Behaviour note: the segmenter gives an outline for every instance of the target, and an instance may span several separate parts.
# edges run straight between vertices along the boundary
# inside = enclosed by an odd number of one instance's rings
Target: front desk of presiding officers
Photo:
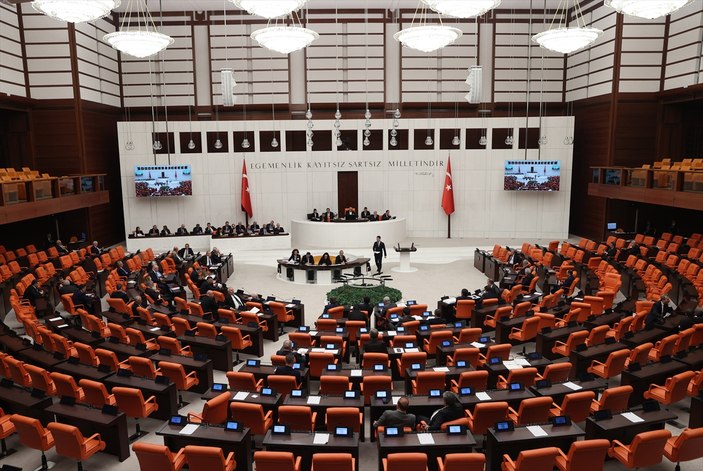
[[[329,207],[322,213],[319,213],[316,207],[313,211],[307,215],[308,220],[313,221],[317,221],[328,222],[344,220],[377,221],[382,221],[394,219],[396,217],[391,215],[390,210],[386,210],[383,214],[379,215],[377,211],[370,212],[366,206],[362,211],[358,214],[356,208],[350,207],[344,209],[344,211],[339,214],[332,212]]]
[[[278,223],[271,220],[269,223],[262,225],[254,221],[248,226],[239,221],[236,225],[232,225],[228,220],[222,227],[216,227],[208,222],[204,228],[198,223],[189,231],[183,223],[173,232],[165,225],[160,229],[155,225],[145,233],[140,226],[136,227],[132,234],[132,237],[158,237],[194,235],[210,235],[214,237],[248,236],[255,235],[273,235],[286,233],[285,229]]]

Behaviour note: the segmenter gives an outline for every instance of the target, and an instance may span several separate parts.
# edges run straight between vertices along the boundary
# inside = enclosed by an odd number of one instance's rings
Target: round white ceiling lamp
[[[32,2],[32,7],[38,12],[57,20],[75,23],[87,22],[102,18],[110,14],[112,10],[120,6],[122,0],[36,0]]]
[[[693,0],[605,0],[605,5],[614,9],[620,13],[642,18],[647,19],[655,19],[669,15],[686,6],[693,2]]]
[[[497,7],[501,4],[502,0],[421,0],[433,10],[444,15],[459,18],[471,18],[480,16]]]
[[[239,8],[247,11],[249,14],[263,17],[268,19],[272,19],[285,16],[300,9],[306,4],[308,0],[228,0]]]
[[[144,0],[129,0],[127,8],[123,15],[119,30],[113,33],[106,34],[103,39],[115,49],[125,54],[138,58],[146,58],[159,53],[174,43],[174,39],[167,35],[159,33]]]
[[[394,34],[394,39],[400,42],[406,47],[426,53],[433,52],[443,48],[451,44],[461,37],[463,33],[460,29],[443,25],[440,18],[440,24],[427,24],[427,18],[428,14],[427,9],[427,4],[422,1],[420,1],[413,17],[411,26],[403,29]]]
[[[283,54],[288,54],[304,48],[308,46],[319,37],[318,33],[307,28],[296,26],[277,25],[275,26],[269,26],[255,31],[251,33],[251,38],[256,41],[264,48]]]
[[[548,30],[532,36],[532,40],[545,49],[562,54],[569,54],[585,48],[594,42],[603,34],[602,30],[595,28],[586,26],[582,11],[578,0],[563,0],[556,11]],[[567,21],[571,4],[573,4],[576,26],[568,26]]]

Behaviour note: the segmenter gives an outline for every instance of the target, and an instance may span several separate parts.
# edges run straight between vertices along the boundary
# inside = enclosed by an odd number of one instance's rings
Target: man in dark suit
[[[216,265],[222,263],[223,258],[224,258],[222,254],[217,247],[213,247],[213,248],[211,252],[211,256],[212,260]]]
[[[381,240],[381,236],[377,236],[375,241],[372,247],[373,255],[374,253],[375,262],[377,269],[377,274],[380,274],[382,269],[382,262],[383,258],[387,257],[387,254],[385,244]]]
[[[228,236],[232,234],[233,232],[233,228],[229,221],[226,221],[224,225],[222,226],[221,231],[220,231],[223,236]]]
[[[380,218],[376,211],[374,211],[373,214],[372,214],[368,217],[369,221],[379,221]]]
[[[201,294],[200,301],[201,306],[204,313],[208,313],[212,314],[215,319],[217,319],[217,313],[218,305],[216,301],[212,290],[208,290],[203,294]]]
[[[164,275],[161,273],[158,265],[156,262],[152,262],[150,265],[149,269],[147,274],[154,283],[158,284],[163,282]]]
[[[213,259],[211,251],[207,251],[205,255],[201,256],[199,260],[198,261],[201,265],[206,266],[214,266],[216,263]]]
[[[150,236],[159,236],[159,234],[160,234],[157,226],[155,225],[153,225],[151,229],[148,231],[147,235]]]
[[[391,215],[389,210],[386,210],[382,216],[381,219],[384,220],[390,220],[394,218]]]
[[[388,349],[385,343],[378,339],[379,333],[377,329],[370,329],[369,334],[370,340],[364,344],[363,352],[368,353],[388,353]]]
[[[424,432],[441,430],[441,425],[447,422],[456,420],[465,416],[465,413],[462,405],[455,393],[448,391],[443,392],[444,407],[434,412],[427,422],[423,419],[421,419],[420,427]]]
[[[244,307],[244,303],[242,299],[238,296],[233,288],[228,288],[225,297],[224,305],[226,308],[238,310]]]
[[[266,227],[264,228],[266,233],[271,234],[275,233],[276,227],[276,225],[274,221],[272,220],[264,226]]]
[[[171,232],[169,228],[168,228],[165,224],[160,232],[161,237],[162,236],[170,236],[171,234]]]
[[[63,244],[61,240],[56,240],[56,242],[55,246],[59,254],[60,255],[64,255],[69,254],[69,249],[64,245]]]
[[[329,209],[331,208],[326,208],[326,210],[321,216],[323,221],[328,222],[335,218],[335,214]]]
[[[258,234],[260,232],[261,228],[261,226],[255,221],[253,221],[249,228],[250,233],[254,234]]]
[[[343,264],[347,263],[347,259],[345,255],[343,250],[340,250],[338,255],[335,257],[334,264]]]
[[[408,427],[415,430],[416,420],[416,416],[407,412],[409,407],[409,400],[406,396],[402,396],[397,402],[395,410],[386,410],[377,421],[373,422],[372,427],[375,429],[380,426],[387,427]]]
[[[411,315],[411,311],[409,307],[408,308],[407,306],[403,308],[403,314],[404,315],[399,318],[398,325],[402,325],[406,323],[415,321],[416,319]]]
[[[197,223],[193,229],[192,232],[193,235],[198,235],[203,234],[203,229],[199,223]]]
[[[181,225],[176,231],[176,235],[182,236],[184,235],[188,235],[188,232],[186,226],[185,228],[185,224],[181,224]]]
[[[555,287],[555,291],[559,289],[560,288],[564,289],[564,293],[566,294],[570,287],[573,283],[576,278],[577,274],[575,270],[571,270],[573,271],[570,271],[567,277],[560,286]]]
[[[309,264],[313,265],[314,263],[314,258],[311,254],[310,252],[306,252],[306,253],[301,259],[301,264]]]
[[[649,313],[645,319],[645,329],[649,330],[654,328],[657,325],[663,324],[666,318],[667,318],[673,313],[673,309],[669,303],[670,300],[668,296],[662,296],[658,302],[654,303]]]
[[[508,260],[508,264],[512,265],[514,267],[520,266],[525,258],[525,257],[522,253],[517,250],[513,250]]]
[[[23,298],[28,300],[33,307],[37,308],[37,300],[44,299],[46,295],[44,291],[39,287],[39,283],[37,279],[34,279],[24,293]]]
[[[116,262],[116,269],[118,276],[127,278],[131,275],[131,271],[126,268],[125,268],[124,264],[121,260]]]
[[[182,258],[187,261],[193,260],[194,256],[194,252],[193,251],[190,247],[188,243],[186,243],[184,247],[178,251],[178,255]]]
[[[177,268],[180,269],[184,267],[186,263],[185,259],[179,255],[179,250],[177,246],[174,246],[170,254],[169,255],[170,257],[174,262]]]
[[[294,352],[289,352],[285,357],[285,365],[276,367],[274,371],[274,375],[280,375],[295,376],[297,384],[301,384],[302,380],[302,376],[300,371],[293,368],[294,363],[296,363],[296,358]]]
[[[215,232],[215,228],[212,227],[211,223],[208,222],[206,225],[206,228],[204,229],[204,233],[210,235],[214,233]]]
[[[360,214],[360,218],[364,219],[368,219],[371,215],[371,214],[366,206]]]
[[[89,248],[90,255],[91,255],[95,257],[99,256],[102,252],[102,251],[99,246],[97,241],[93,241],[93,242]]]
[[[481,299],[500,299],[501,291],[499,287],[495,285],[495,283],[492,279],[488,279],[487,284],[484,288],[484,292]]]
[[[242,235],[246,234],[247,230],[246,226],[240,221],[241,222],[238,222],[234,229],[236,235]]]
[[[364,321],[367,325],[368,323],[368,319],[364,313],[357,307],[353,307],[346,315],[347,320],[352,321]]]
[[[310,215],[310,220],[315,221],[320,221],[321,219],[319,214],[317,211],[317,209],[314,209],[312,213]]]
[[[373,312],[373,307],[370,303],[370,299],[367,295],[363,299],[362,303],[358,304],[355,309],[359,309],[361,311],[365,311],[367,316],[370,318],[370,317]]]
[[[527,291],[529,288],[531,283],[535,276],[531,267],[527,267],[526,269],[525,267],[525,273],[519,282],[523,287],[523,290]]]
[[[128,295],[124,290],[124,288],[122,284],[117,284],[115,290],[110,294],[110,298],[121,299],[127,304],[132,301],[131,300]]]
[[[323,313],[325,313],[329,311],[329,309],[340,306],[340,305],[335,297],[330,297],[329,300],[328,304],[324,307]]]

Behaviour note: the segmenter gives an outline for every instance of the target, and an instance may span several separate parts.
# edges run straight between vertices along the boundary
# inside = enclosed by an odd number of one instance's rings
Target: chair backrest
[[[561,407],[561,415],[569,416],[574,422],[580,422],[586,420],[590,414],[590,408],[596,394],[592,391],[583,391],[581,392],[576,392],[565,395]]]
[[[665,446],[667,441],[673,435],[667,430],[653,430],[655,431],[644,432],[635,436],[629,447],[631,453],[629,457],[628,467],[635,468],[644,468],[653,466],[661,462]]]
[[[203,422],[210,424],[223,424],[227,419],[229,401],[231,397],[231,393],[228,392],[224,392],[219,395],[207,401],[204,405],[202,411]]]
[[[167,446],[139,441],[132,444],[132,449],[137,456],[141,470],[177,471],[174,465],[175,458],[173,454]]]
[[[503,344],[491,345],[487,348],[487,350],[485,357],[488,359],[493,358],[500,358],[503,362],[509,359],[510,352],[512,345],[508,343]]]
[[[67,396],[75,398],[77,400],[83,400],[83,390],[77,385],[75,380],[72,376],[57,372],[52,372],[51,377],[57,389],[57,395],[62,396]]]
[[[524,320],[521,327],[521,331],[519,335],[519,340],[524,341],[533,339],[537,336],[540,322],[541,318],[537,316],[533,316]]]
[[[38,419],[17,414],[10,416],[10,420],[14,425],[19,436],[20,442],[24,445],[37,450],[46,451],[54,445],[54,441],[51,433],[46,430]]]
[[[225,458],[222,449],[219,447],[211,447],[203,446],[187,445],[184,452],[190,469],[199,470],[225,470]]]
[[[703,457],[703,426],[696,428],[686,428],[680,435],[669,441],[671,445],[671,451],[664,449],[668,459],[673,462],[678,462],[689,461]]]
[[[640,364],[642,367],[648,363],[648,357],[649,353],[653,347],[653,344],[650,342],[638,345],[632,349],[628,359],[629,360],[629,364],[636,363]]]
[[[470,428],[473,434],[486,434],[489,427],[493,427],[497,422],[505,420],[508,414],[509,404],[506,402],[496,402],[492,403],[479,403],[475,406],[470,423]]]
[[[690,370],[677,374],[672,377],[667,379],[665,386],[667,390],[667,404],[675,403],[684,399],[687,395],[688,386],[693,378],[697,375],[695,372]]]
[[[471,347],[469,348],[460,348],[456,349],[452,358],[453,364],[459,361],[465,361],[475,367],[478,365],[478,361],[480,356],[480,350],[477,348]]]
[[[384,367],[389,367],[389,357],[387,353],[383,353],[369,352],[369,353],[363,353],[362,368],[367,369],[372,369],[374,365],[379,364],[384,365]]]
[[[153,363],[149,358],[142,357],[130,356],[128,360],[133,373],[138,376],[145,377],[151,379],[155,379],[157,373]]]
[[[165,348],[171,351],[171,353],[177,355],[182,353],[180,343],[178,339],[170,337],[164,336],[162,335],[157,338],[157,342],[161,348]]]
[[[537,449],[521,451],[518,456],[515,467],[516,471],[545,470],[549,470],[553,469],[556,457],[559,453],[559,449],[554,447],[546,447]]]
[[[431,389],[435,389],[444,390],[446,383],[446,375],[444,372],[430,371],[417,372],[416,387],[415,395],[427,395]]]
[[[548,380],[553,383],[562,382],[567,380],[573,365],[569,362],[564,362],[562,363],[554,363],[547,365],[542,376],[544,380]]]
[[[330,364],[335,364],[336,360],[334,354],[329,352],[313,352],[309,354],[309,372],[310,376],[318,378],[322,373],[325,367]]]
[[[52,434],[55,441],[56,452],[60,455],[79,461],[85,460],[88,456],[87,450],[83,445],[85,438],[77,427],[61,423],[51,422],[47,427]]]
[[[310,348],[313,346],[313,342],[312,338],[309,333],[305,332],[291,332],[289,335],[289,340],[293,341],[297,347],[306,348]]]
[[[312,468],[316,471],[354,471],[355,467],[355,461],[350,453],[315,453],[312,458]]]
[[[630,353],[630,349],[623,349],[611,353],[606,360],[605,364],[606,376],[611,377],[618,375],[623,371],[625,367],[625,363]]]
[[[402,377],[406,376],[405,375],[405,371],[410,368],[412,364],[419,363],[423,368],[426,364],[427,358],[427,353],[423,352],[407,352],[401,354],[399,367],[399,371]]]
[[[487,388],[487,383],[489,374],[487,370],[477,370],[473,371],[466,371],[461,373],[459,377],[458,385],[460,388],[467,387],[473,388],[474,391],[485,391]]]
[[[119,367],[119,362],[117,357],[115,353],[109,350],[102,349],[98,348],[99,349],[95,349],[95,353],[99,360],[99,364],[108,366],[112,371],[116,372]]]
[[[478,341],[482,333],[482,328],[472,328],[462,328],[459,334],[458,343],[469,343]]]
[[[210,323],[204,322],[196,322],[197,335],[210,338],[215,338],[218,334],[216,326]]]
[[[284,396],[288,395],[291,390],[295,389],[299,386],[297,383],[296,377],[291,375],[268,375],[267,380],[268,386]]]
[[[111,389],[115,397],[119,410],[123,412],[130,417],[144,417],[146,413],[145,401],[140,389],[120,387],[115,387]]]
[[[475,300],[468,300],[462,299],[464,300],[457,300],[456,307],[456,316],[455,314],[456,319],[469,319],[472,317],[475,306]]]
[[[544,397],[538,397],[526,399],[521,402],[518,412],[517,420],[517,425],[521,425],[546,422],[548,420],[550,408],[552,404],[552,399],[548,396]]]
[[[334,431],[336,427],[349,427],[356,432],[359,432],[361,426],[359,409],[354,407],[331,407],[326,410],[325,420],[328,431]]]
[[[79,386],[82,388],[85,395],[85,402],[97,408],[102,408],[102,406],[109,403],[109,398],[110,396],[104,384],[100,382],[89,380],[84,378],[84,379],[79,380]]]
[[[308,406],[279,406],[278,413],[278,423],[286,425],[293,431],[312,431],[314,427],[312,420],[312,409]]]
[[[620,412],[626,410],[628,407],[629,398],[633,391],[633,387],[628,385],[624,385],[626,386],[612,387],[604,390],[601,397],[598,402],[598,410],[607,409],[614,413]]]
[[[182,390],[187,389],[187,376],[184,368],[182,364],[170,362],[161,361],[158,366],[161,371],[162,375],[168,377],[171,382],[175,383],[177,389]]]
[[[424,453],[394,453],[388,455],[386,460],[387,462],[387,466],[386,471],[427,471],[427,455]]]
[[[30,376],[33,389],[39,389],[49,395],[56,395],[56,387],[49,373],[43,368],[30,364],[26,364],[25,367]]]
[[[376,391],[387,390],[393,390],[392,379],[390,376],[367,376],[363,378],[362,384],[365,400],[365,404],[370,404],[370,399],[374,396]]]
[[[349,379],[343,376],[326,376],[323,374],[320,378],[320,388],[319,393],[322,395],[343,395],[345,391],[349,390],[351,385]]]
[[[254,461],[257,470],[274,471],[295,471],[295,456],[290,452],[255,451],[254,456]]]
[[[522,385],[526,388],[528,388],[534,385],[537,374],[538,373],[537,368],[531,367],[525,368],[510,370],[507,380],[508,383],[518,383]]]
[[[226,376],[228,380],[230,388],[237,391],[245,391],[254,392],[258,391],[257,381],[253,373],[236,371],[236,372],[231,371],[227,372]]]
[[[603,467],[607,451],[610,446],[609,440],[601,439],[593,439],[573,442],[568,452],[566,462],[568,471],[598,471],[603,469]]]

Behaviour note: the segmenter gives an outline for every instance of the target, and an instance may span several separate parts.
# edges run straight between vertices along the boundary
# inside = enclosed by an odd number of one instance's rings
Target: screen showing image
[[[192,196],[192,177],[190,165],[179,165],[177,166],[135,166],[135,179],[136,197],[142,197],[181,196]]]
[[[517,161],[506,161],[504,169],[504,190],[509,191],[559,191],[560,187],[560,161],[531,161],[519,160]]]

